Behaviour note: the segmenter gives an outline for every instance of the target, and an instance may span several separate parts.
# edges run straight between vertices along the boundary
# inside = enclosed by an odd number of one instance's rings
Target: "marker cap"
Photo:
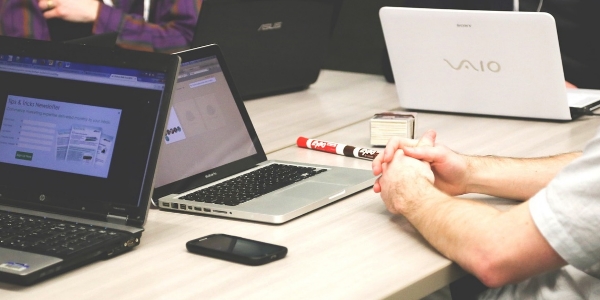
[[[308,139],[304,137],[298,137],[297,142],[297,146],[305,148],[307,148],[307,143]]]

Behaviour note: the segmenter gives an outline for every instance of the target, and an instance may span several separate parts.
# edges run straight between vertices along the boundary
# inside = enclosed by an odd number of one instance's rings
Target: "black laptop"
[[[149,206],[156,164],[172,91],[180,60],[173,56],[4,37],[0,37],[0,109],[1,120],[0,149],[0,281],[28,284],[101,258],[109,258],[139,245]]]
[[[226,59],[241,96],[243,100],[305,89],[317,80],[324,60],[328,44],[341,4],[341,0],[204,0],[191,47],[197,47],[210,44],[219,44]]]

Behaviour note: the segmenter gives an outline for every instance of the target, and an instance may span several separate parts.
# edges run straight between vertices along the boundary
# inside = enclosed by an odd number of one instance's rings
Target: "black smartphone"
[[[195,239],[187,242],[186,247],[190,252],[212,257],[226,260],[253,266],[265,264],[283,258],[287,253],[287,248],[282,246],[267,243],[249,239],[223,234],[214,234]]]

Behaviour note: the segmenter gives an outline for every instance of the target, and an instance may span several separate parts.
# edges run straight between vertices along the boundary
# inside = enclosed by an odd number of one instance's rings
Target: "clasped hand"
[[[436,132],[430,129],[420,140],[401,138],[394,138],[389,141],[383,153],[375,158],[372,165],[374,175],[379,176],[374,185],[373,190],[380,194],[389,211],[396,214],[406,214],[414,205],[418,205],[421,200],[441,191],[450,195],[457,195],[466,193],[466,184],[468,177],[468,170],[469,166],[468,159],[464,156],[454,152],[444,146],[435,144]]]
[[[43,12],[43,16],[47,19],[57,18],[72,22],[85,23],[95,22],[98,14],[100,2],[96,0],[38,0],[38,6]]]

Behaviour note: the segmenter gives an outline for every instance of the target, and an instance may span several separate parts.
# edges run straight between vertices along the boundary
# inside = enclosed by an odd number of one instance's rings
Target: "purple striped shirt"
[[[135,2],[140,0],[114,0],[113,7],[101,3],[97,18],[92,29],[93,34],[99,34],[118,31],[117,45],[124,48],[143,51],[151,51],[171,53],[189,48],[192,40],[199,11],[201,7],[202,0],[151,0],[151,14],[148,22],[144,21],[139,9],[142,4]],[[38,0],[0,0],[0,35],[46,40],[51,40],[46,20],[37,4]]]

